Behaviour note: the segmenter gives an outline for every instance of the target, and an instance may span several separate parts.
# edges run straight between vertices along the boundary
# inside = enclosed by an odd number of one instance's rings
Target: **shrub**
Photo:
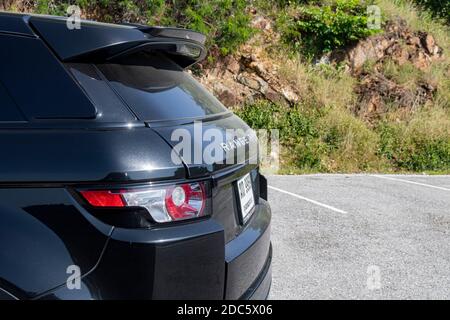
[[[239,109],[234,112],[245,121],[254,129],[276,129],[280,130],[280,137],[285,141],[294,142],[295,144],[297,138],[306,137],[318,137],[316,122],[320,113],[314,109],[305,109],[300,106],[298,106],[288,109],[282,106],[266,101],[259,101]]]
[[[299,169],[307,171],[315,170],[319,171],[323,169],[321,165],[321,158],[318,151],[320,142],[317,121],[320,116],[320,112],[313,108],[305,108],[298,106],[288,109],[285,107],[266,101],[260,101],[236,110],[234,112],[250,125],[254,129],[277,129],[280,131],[281,157],[284,169]]]
[[[235,112],[254,129],[280,129],[281,155],[284,170],[317,171],[333,172],[338,171],[356,171],[373,170],[379,168],[384,161],[377,156],[378,138],[375,133],[365,126],[362,121],[354,117],[345,110],[335,109],[318,109],[311,106],[297,106],[288,108],[265,102],[259,102],[240,109]]]
[[[367,26],[368,19],[366,11],[368,6],[362,4],[359,0],[337,0],[331,4],[320,6],[305,6],[299,7],[297,14],[291,17],[282,16],[279,20],[284,41],[296,49],[300,49],[308,56],[316,56],[353,43],[362,38],[369,36],[380,31],[372,29]]]
[[[258,102],[237,110],[236,113],[254,129],[280,129],[282,172],[345,172],[384,171],[388,169],[398,171],[416,172],[421,171],[450,171],[450,120],[449,111],[437,108],[421,111],[406,120],[391,119],[386,118],[374,129],[370,128],[361,120],[342,108],[326,108],[318,109],[313,106],[297,106],[288,108],[268,102]]]
[[[450,1],[446,0],[415,0],[416,4],[417,3],[424,8],[430,10],[435,16],[440,17],[446,19],[447,23],[450,23]]]
[[[39,14],[46,14],[57,15],[61,16],[66,15],[66,13],[67,5],[59,1],[45,0],[37,0],[35,6],[35,12]]]
[[[295,5],[300,4],[304,5],[307,4],[317,4],[321,2],[323,2],[323,0],[275,0],[274,2],[281,8],[291,5]]]
[[[246,12],[247,2],[244,0],[211,0],[207,1],[197,0],[174,1],[173,13],[177,18],[177,24],[180,26],[193,29],[204,33],[209,36],[210,41],[210,45],[216,44],[220,47],[221,53],[225,55],[235,50],[238,45],[246,41],[253,34],[253,29],[249,26],[250,22],[250,15]]]

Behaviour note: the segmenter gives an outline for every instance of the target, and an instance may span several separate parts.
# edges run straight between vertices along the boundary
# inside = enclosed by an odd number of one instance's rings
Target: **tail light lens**
[[[203,216],[205,212],[206,196],[205,188],[203,183],[191,183],[157,188],[148,188],[113,190],[84,190],[80,192],[84,199],[92,206],[98,208],[109,208],[138,207],[146,209],[155,221],[161,223],[195,218]]]

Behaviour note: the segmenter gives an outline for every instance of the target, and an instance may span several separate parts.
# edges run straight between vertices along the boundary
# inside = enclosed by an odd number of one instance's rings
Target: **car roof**
[[[11,29],[15,26],[17,27],[19,23],[25,22],[31,18],[36,18],[62,22],[66,23],[69,17],[49,15],[42,14],[26,13],[18,12],[0,11],[0,32],[14,31]],[[106,27],[114,28],[135,29],[141,25],[133,24],[119,24],[107,23],[84,19],[80,19],[80,23],[83,25],[96,25]],[[12,25],[2,24],[2,22],[7,20],[14,21],[18,24],[17,25]]]
[[[0,46],[5,49],[0,50],[0,103],[6,106],[0,116],[0,122],[42,121],[66,119],[71,121],[99,119],[99,114],[103,114],[103,121],[132,121],[136,119],[118,98],[117,107],[108,106],[105,113],[80,84],[81,79],[75,79],[71,68],[78,63],[89,69],[91,64],[118,63],[126,61],[139,52],[156,51],[163,54],[183,69],[203,59],[207,52],[203,45],[206,39],[204,35],[190,30],[139,25],[126,25],[101,23],[81,19],[79,28],[68,27],[69,18],[41,15],[36,15],[20,13],[0,12]],[[189,48],[197,49],[198,56],[190,55]],[[98,76],[97,71],[86,70],[87,74]]]
[[[201,60],[205,57],[206,53],[204,46],[206,38],[203,34],[190,30],[178,28],[171,28],[133,24],[114,24],[104,23],[87,20],[80,20],[79,28],[67,27],[72,22],[67,17],[5,12],[0,12],[0,33],[15,34],[25,36],[42,38],[62,62],[72,62],[85,59],[106,60],[137,47],[141,47],[157,43],[170,43],[185,42],[198,48],[201,54],[197,57],[183,57],[174,61],[184,68]]]

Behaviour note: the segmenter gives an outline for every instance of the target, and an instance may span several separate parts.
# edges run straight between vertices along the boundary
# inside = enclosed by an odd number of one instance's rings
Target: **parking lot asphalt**
[[[273,280],[270,299],[450,299],[450,176],[394,175],[321,175],[277,176],[268,176],[269,200],[272,206]]]

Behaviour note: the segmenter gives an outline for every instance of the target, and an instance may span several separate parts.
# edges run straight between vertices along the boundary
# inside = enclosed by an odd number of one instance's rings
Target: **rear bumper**
[[[253,216],[238,237],[225,244],[224,228],[212,218],[193,223],[157,229],[145,230],[115,229],[96,268],[82,278],[80,290],[68,290],[65,285],[42,297],[46,299],[218,299],[265,299],[269,293],[271,281],[271,257],[270,230],[271,214],[269,204],[261,199]]]
[[[256,212],[240,235],[226,245],[225,253],[226,269],[226,278],[225,299],[238,299],[244,297],[249,297],[252,290],[256,290],[255,286],[259,281],[264,273],[267,273],[267,267],[270,266],[271,258],[270,231],[271,213],[267,202],[260,200],[260,204],[256,207]]]
[[[266,264],[258,277],[251,286],[239,300],[264,300],[268,298],[270,291],[272,280],[272,264],[271,266],[272,258],[272,245],[270,248],[269,255],[267,259]]]

